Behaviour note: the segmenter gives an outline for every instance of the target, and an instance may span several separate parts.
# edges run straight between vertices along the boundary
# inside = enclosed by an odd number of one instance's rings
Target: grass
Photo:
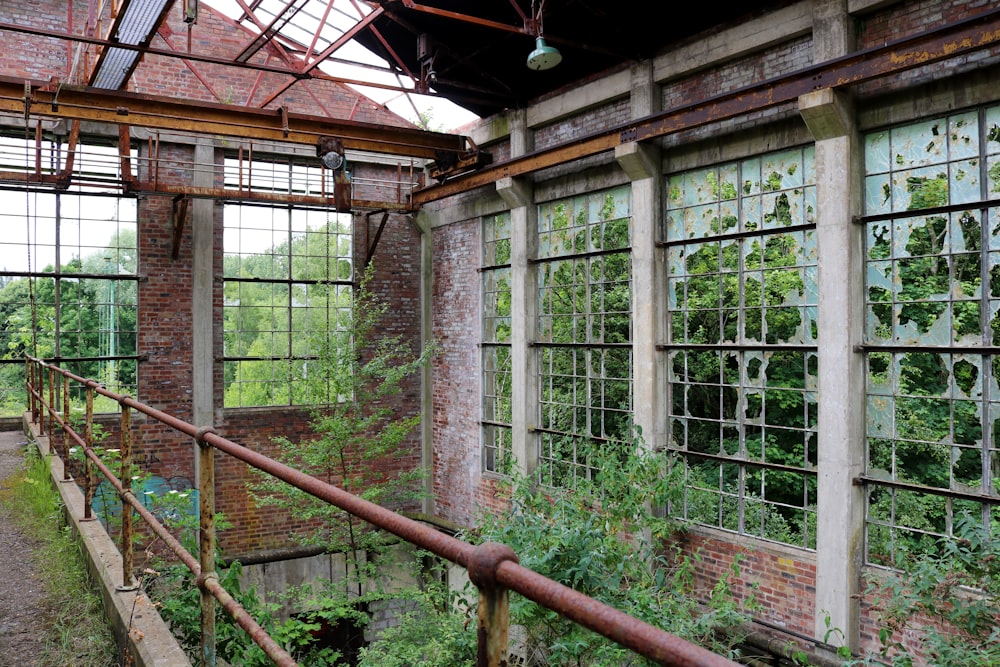
[[[25,449],[25,468],[7,479],[0,491],[0,503],[7,509],[22,532],[37,543],[34,558],[34,567],[45,587],[46,607],[52,610],[52,616],[44,626],[41,635],[43,649],[38,658],[38,667],[112,667],[119,664],[118,651],[99,598],[92,588],[78,542],[73,537],[63,518],[61,498],[51,484],[48,461],[41,457],[33,444]]]

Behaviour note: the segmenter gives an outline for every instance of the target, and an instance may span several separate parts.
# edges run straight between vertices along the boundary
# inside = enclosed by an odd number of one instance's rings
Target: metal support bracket
[[[173,197],[171,214],[172,244],[171,258],[176,261],[179,256],[180,246],[183,235],[188,206],[189,198],[182,194]]]

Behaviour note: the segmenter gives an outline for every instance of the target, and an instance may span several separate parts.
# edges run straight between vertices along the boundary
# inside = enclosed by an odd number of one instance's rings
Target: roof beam
[[[356,35],[362,31],[382,13],[380,8],[372,12],[326,48],[323,53],[317,55],[314,62],[308,63],[303,59],[300,76],[309,74],[321,64],[331,54],[351,41]],[[281,86],[274,92],[259,106],[264,107],[272,103],[298,81],[300,77],[295,77]]]
[[[0,77],[0,111],[18,115],[75,119],[198,134],[217,135],[315,146],[319,138],[325,136],[339,137],[347,149],[435,160],[438,151],[461,153],[469,149],[470,143],[465,136],[369,123],[287,112],[284,108],[276,111],[123,92]],[[30,94],[25,98],[26,88],[30,88]]]
[[[409,88],[371,81],[357,80],[334,76],[321,71],[313,71],[303,74],[300,70],[249,61],[242,63],[227,59],[186,52],[182,54],[171,50],[125,44],[116,44],[104,39],[74,34],[66,32],[0,22],[0,31],[8,31],[65,40],[69,42],[92,44],[171,58],[238,68],[305,78],[315,78],[330,82],[369,87],[400,92],[410,92]],[[387,68],[364,64],[360,67],[390,74],[394,73]],[[355,66],[360,65],[349,61],[328,58],[328,62],[341,62]],[[279,50],[281,45],[274,44]]]
[[[255,15],[251,14],[253,22],[261,28],[261,32],[233,59],[238,62],[246,62],[277,35],[282,28],[303,8],[304,4],[295,7],[297,0],[290,0],[285,6],[273,19],[267,27],[263,27],[257,20]]]

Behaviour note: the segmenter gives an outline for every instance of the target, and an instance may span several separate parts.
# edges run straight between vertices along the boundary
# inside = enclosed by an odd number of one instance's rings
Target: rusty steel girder
[[[488,185],[502,178],[520,176],[568,162],[610,151],[623,144],[656,139],[667,135],[795,101],[801,95],[819,90],[841,88],[894,75],[917,67],[942,61],[1000,45],[1000,10],[994,9],[972,18],[878,47],[864,50],[780,77],[625,123],[601,132],[496,164],[470,174],[461,175],[439,185],[431,185],[414,193],[414,202],[419,205]]]
[[[249,139],[315,145],[321,136],[333,136],[341,138],[346,149],[434,160],[441,151],[462,154],[470,147],[465,136],[289,112],[284,108],[270,110],[116,91],[103,91],[86,87],[0,77],[0,112],[36,117],[65,118],[136,126],[204,135],[217,135]]]

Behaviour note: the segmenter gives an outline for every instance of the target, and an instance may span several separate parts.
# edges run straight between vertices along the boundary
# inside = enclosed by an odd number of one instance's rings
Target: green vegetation
[[[400,415],[395,401],[406,385],[429,362],[436,349],[433,343],[415,352],[412,344],[401,336],[385,335],[383,323],[389,306],[370,289],[372,270],[368,270],[355,294],[353,307],[344,314],[343,327],[329,332],[308,381],[342,400],[312,409],[310,425],[314,434],[297,443],[283,437],[275,439],[278,450],[275,459],[377,504],[405,508],[418,498],[424,471],[417,465],[401,465],[399,470],[388,472],[377,464],[408,457],[412,449],[412,434],[419,422],[420,414]],[[316,522],[317,529],[301,538],[304,543],[325,546],[329,552],[378,552],[384,540],[355,517],[281,481],[262,474],[251,485],[251,493],[258,504],[283,508],[299,519]]]
[[[40,457],[33,444],[25,449],[26,468],[6,481],[0,493],[0,502],[12,515],[18,527],[37,544],[33,565],[45,587],[46,605],[53,616],[38,621],[44,650],[38,657],[38,667],[112,667],[120,664],[119,652],[103,612],[100,599],[92,588],[80,548],[64,521],[61,499],[52,486],[48,459]]]
[[[686,241],[668,248],[669,332],[670,429],[671,447],[707,457],[687,457],[687,491],[683,504],[685,518],[704,524],[795,545],[816,547],[816,477],[810,473],[817,461],[817,353],[793,347],[817,344],[816,240],[813,231],[788,228],[806,224],[811,215],[809,158],[801,149],[779,153],[671,177],[668,223],[672,241]],[[758,230],[758,236],[721,236]],[[758,462],[782,467],[757,466]]]
[[[276,229],[273,236],[285,239],[253,254],[226,254],[224,259],[225,297],[223,313],[225,355],[241,359],[225,362],[225,406],[247,406],[325,404],[337,400],[338,394],[321,382],[322,362],[317,360],[350,325],[353,270],[350,224],[335,219],[327,220],[324,212],[294,210],[293,214],[312,221],[312,214],[322,213],[323,224],[306,224],[303,230],[293,234]],[[243,231],[238,226],[230,227],[230,217],[238,218],[238,223],[247,225],[248,233],[261,231],[251,225],[272,225],[269,215],[289,215],[288,210],[253,207],[238,208],[226,207],[227,229]],[[254,215],[265,217],[263,222],[250,222]]]
[[[418,500],[423,472],[417,465],[404,465],[398,470],[380,473],[376,463],[404,459],[412,446],[411,435],[420,418],[398,416],[394,401],[409,379],[429,362],[435,346],[416,351],[401,337],[383,335],[387,306],[370,288],[371,270],[364,277],[340,325],[323,340],[319,359],[310,366],[309,383],[315,383],[315,391],[341,397],[336,403],[313,408],[310,423],[315,434],[299,442],[278,438],[276,459],[379,504],[403,510]],[[343,555],[343,571],[329,581],[318,580],[287,593],[292,608],[304,610],[290,618],[278,620],[276,600],[261,600],[255,590],[242,590],[239,583],[240,564],[227,568],[219,563],[220,580],[272,637],[304,665],[356,664],[361,635],[379,606],[390,602],[415,608],[429,600],[426,587],[434,584],[422,575],[423,557],[397,556],[397,541],[352,516],[283,482],[260,474],[249,485],[255,502],[280,509],[299,522],[316,528],[297,536],[303,544],[322,545],[327,553]],[[181,566],[166,566],[158,579],[150,583],[151,595],[161,603],[163,613],[190,654],[197,655],[199,639],[198,591],[189,572]],[[218,616],[218,654],[231,663],[251,667],[267,663],[263,653],[221,610]],[[190,510],[169,513],[184,539],[192,540],[197,530]],[[354,636],[344,645],[333,647],[324,638],[324,634],[336,630]]]
[[[907,552],[898,559],[901,571],[870,572],[866,594],[873,597],[880,649],[863,657],[844,660],[844,667],[871,665],[894,667],[911,667],[920,664],[930,667],[992,667],[1000,664],[1000,535],[991,532],[976,518],[963,515],[957,519],[953,538],[937,539],[935,553]]]
[[[505,543],[515,551],[522,565],[633,616],[711,650],[735,657],[741,636],[732,630],[747,622],[755,603],[753,595],[740,603],[732,593],[727,576],[739,577],[738,563],[728,575],[716,583],[706,604],[699,602],[693,579],[696,557],[683,556],[673,537],[679,525],[661,515],[659,508],[678,499],[683,472],[680,466],[669,466],[666,456],[650,451],[639,439],[614,449],[598,445],[584,452],[595,472],[589,480],[578,476],[572,488],[544,488],[516,475],[512,478],[510,510],[500,515],[484,514],[473,534],[477,540]],[[576,665],[611,666],[652,664],[627,650],[517,595],[511,594],[511,623],[524,630],[518,637],[528,665]]]
[[[23,358],[27,354],[49,359],[56,355],[57,343],[60,356],[65,358],[82,357],[89,361],[63,362],[63,367],[83,377],[98,379],[115,390],[134,387],[136,382],[136,360],[94,360],[95,357],[136,355],[137,283],[133,280],[107,279],[97,276],[135,273],[137,266],[136,237],[133,229],[114,233],[105,246],[83,257],[75,256],[59,268],[60,277],[51,277],[57,267],[50,264],[42,269],[43,277],[0,277],[0,360],[8,360],[16,363],[0,363],[0,415],[19,415],[26,407]],[[98,396],[95,410],[116,412],[117,405]],[[83,274],[90,277],[76,278],[73,274]],[[59,318],[56,317],[56,303],[59,303]]]
[[[592,479],[578,479],[574,488],[540,488],[533,480],[514,474],[503,492],[510,495],[510,509],[501,516],[486,513],[467,537],[475,541],[500,542],[512,546],[522,565],[678,636],[722,654],[736,657],[741,636],[735,629],[746,623],[755,604],[754,596],[738,602],[729,585],[729,577],[739,577],[739,565],[715,585],[706,604],[698,603],[693,581],[694,559],[683,556],[670,538],[678,526],[653,509],[678,495],[680,472],[667,466],[665,458],[636,441],[615,451],[599,446],[584,454],[596,470]],[[475,643],[475,589],[469,586],[457,600],[438,595],[414,613],[402,617],[400,625],[382,636],[363,653],[362,667],[409,665],[440,667],[472,663]],[[588,665],[612,667],[653,664],[632,652],[512,592],[510,599],[512,652],[522,657],[527,667]]]

